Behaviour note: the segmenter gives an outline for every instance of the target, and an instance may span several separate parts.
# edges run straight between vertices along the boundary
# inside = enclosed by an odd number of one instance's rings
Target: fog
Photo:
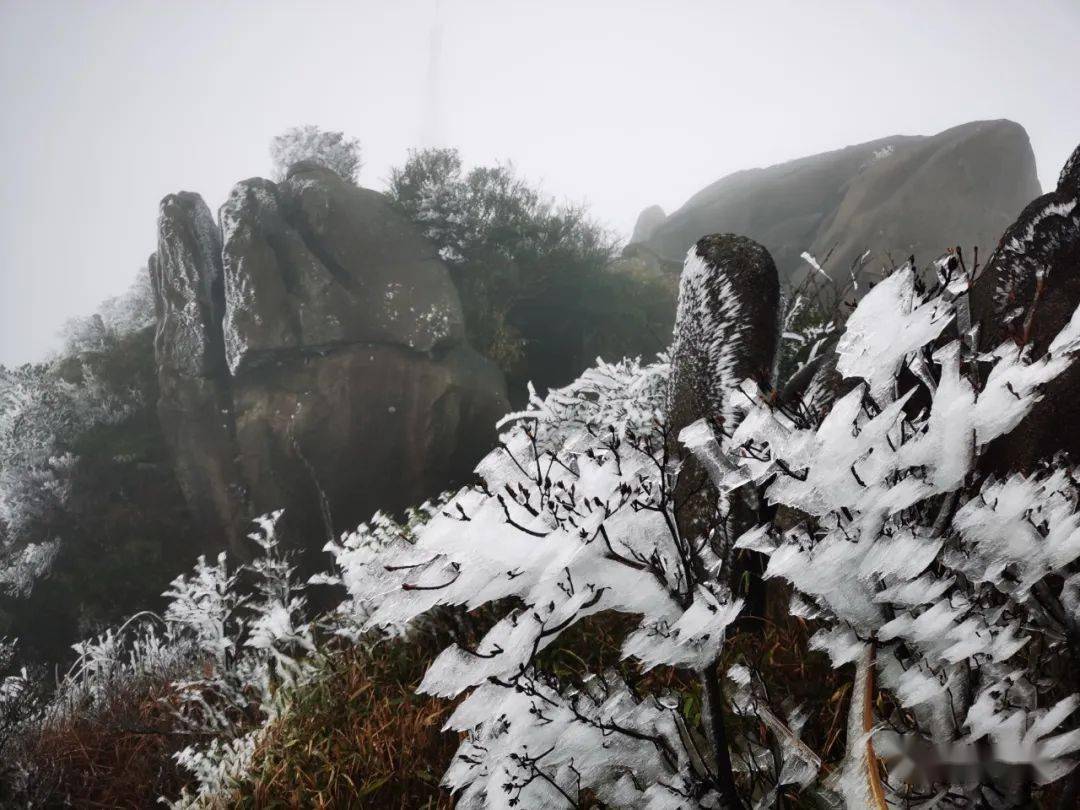
[[[468,164],[509,160],[557,199],[588,203],[596,217],[626,237],[640,209],[657,202],[670,212],[697,190],[725,174],[892,134],[926,134],[979,118],[1009,118],[1024,124],[1031,138],[1043,187],[1049,187],[1079,137],[1080,3],[1060,2],[642,2],[467,0],[366,0],[359,2],[61,2],[0,0],[0,150],[6,167],[0,189],[0,362],[9,364],[42,357],[55,343],[62,322],[126,288],[154,248],[157,201],[176,189],[199,191],[216,208],[237,179],[269,173],[268,140],[288,126],[310,123],[359,137],[365,152],[361,183],[378,189],[411,146],[458,146]]]

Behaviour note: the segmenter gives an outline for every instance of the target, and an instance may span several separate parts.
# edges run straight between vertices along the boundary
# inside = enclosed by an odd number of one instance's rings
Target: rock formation
[[[1055,335],[1065,326],[1080,303],[1080,145],[1064,166],[1055,190],[1032,201],[1005,232],[998,247],[975,282],[971,294],[972,315],[979,325],[979,345],[987,351],[1010,339],[1030,351],[1035,359],[1044,354]],[[1038,460],[1047,460],[1057,451],[1068,451],[1074,463],[1080,460],[1080,432],[1073,427],[1080,422],[1080,368],[1073,366],[1048,385],[1042,399],[1018,427],[990,446],[985,461],[990,470],[1029,470]]]
[[[673,347],[671,351],[672,374],[669,422],[673,434],[700,418],[707,418],[715,430],[722,429],[731,412],[732,389],[749,377],[758,381],[766,390],[770,385],[778,338],[779,284],[776,267],[766,248],[751,239],[733,234],[717,234],[701,238],[689,253],[681,277]]]
[[[642,211],[636,221],[629,244],[634,244],[648,241],[666,219],[666,214],[659,205],[652,205]]]
[[[835,277],[846,276],[852,264],[868,249],[868,269],[879,270],[893,255],[897,265],[913,253],[921,265],[956,245],[981,245],[985,255],[1021,209],[1040,192],[1032,150],[1025,130],[1016,123],[1004,120],[967,123],[932,136],[894,136],[765,168],[736,172],[708,186],[660,223],[644,243],[663,259],[681,261],[688,247],[706,234],[727,231],[744,234],[764,245],[772,255],[784,280],[806,271],[807,265],[799,256],[808,250],[821,261],[832,252],[824,267]]]
[[[386,343],[426,353],[461,343],[464,333],[461,304],[447,270],[409,223],[391,209],[381,194],[346,183],[329,169],[304,161],[290,169],[286,180],[278,186],[261,178],[238,183],[221,209],[226,307],[224,328],[227,360],[233,374],[244,364],[256,363],[261,352],[355,343]]]
[[[158,309],[156,353],[162,385],[159,410],[175,453],[178,474],[194,513],[212,515],[220,533],[233,542],[249,516],[278,508],[286,509],[286,533],[314,547],[381,510],[396,511],[462,481],[495,439],[494,422],[508,409],[502,374],[466,344],[460,302],[448,272],[413,226],[392,210],[381,194],[351,185],[323,166],[303,162],[292,167],[281,184],[255,178],[237,184],[221,210],[219,231],[198,195],[180,193],[163,200],[158,251],[151,263]]]
[[[200,552],[238,543],[245,514],[244,493],[238,474],[234,439],[235,428],[229,382],[225,367],[221,322],[223,310],[223,284],[220,233],[205,202],[197,195],[185,192],[165,197],[159,208],[157,252],[151,256],[148,265],[154,294],[157,323],[154,344],[159,386],[158,417],[167,442],[172,449],[177,478],[203,537],[193,543]]]
[[[771,387],[779,333],[779,284],[776,267],[767,250],[753,240],[730,233],[702,237],[688,254],[680,283],[678,309],[671,355],[672,371],[669,385],[668,428],[674,454],[686,456],[685,450],[674,446],[682,430],[699,419],[705,419],[718,437],[733,430],[738,386],[747,378],[757,380],[765,391]],[[736,536],[754,525],[761,509],[754,492],[747,488],[731,494],[727,515],[716,515],[717,498],[705,467],[693,456],[685,458],[678,474],[674,495],[677,525],[683,537],[707,537],[712,530],[714,551],[727,565],[733,588],[747,597],[747,616],[764,616],[764,556],[751,551],[735,554],[731,544]]]

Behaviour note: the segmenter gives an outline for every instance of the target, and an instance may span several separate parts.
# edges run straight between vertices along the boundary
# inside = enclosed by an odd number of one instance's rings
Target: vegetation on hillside
[[[49,689],[43,668],[22,666],[20,644],[0,637],[0,802],[50,806],[76,801],[135,808],[160,798],[174,807],[264,806],[676,808],[1071,808],[1080,789],[1080,696],[1072,676],[1080,659],[1080,474],[1062,457],[992,476],[982,463],[987,445],[1014,430],[1080,353],[1080,309],[1037,357],[1021,339],[977,352],[970,339],[969,278],[955,257],[891,268],[845,313],[844,295],[830,288],[827,305],[808,285],[789,292],[780,323],[782,348],[767,379],[731,379],[732,351],[752,345],[733,280],[696,253],[681,283],[677,335],[673,360],[598,362],[566,386],[536,394],[500,423],[500,443],[477,467],[477,481],[399,516],[379,515],[326,546],[332,569],[305,582],[276,539],[278,512],[257,520],[251,561],[203,557],[168,586],[159,608],[120,622],[124,604],[152,604],[155,577],[179,568],[188,522],[153,412],[156,382],[146,304],[138,295],[74,326],[64,355],[45,365],[4,372],[0,431],[0,550],[8,616],[28,627],[62,605],[55,624],[98,632],[75,646],[75,664]],[[632,344],[649,315],[631,311],[650,280],[611,272],[607,238],[579,210],[554,207],[506,167],[463,172],[456,152],[417,152],[393,179],[391,195],[438,246],[461,288],[472,338],[508,372],[552,383],[574,369],[622,305],[626,331],[610,331],[612,351]],[[717,386],[703,405],[724,415],[673,427],[680,342],[693,342]],[[763,603],[749,610],[735,561],[752,552],[765,560]]]
[[[151,681],[165,713],[153,736],[182,735],[183,748],[155,743],[159,756],[174,755],[162,778],[185,780],[178,805],[449,806],[436,775],[459,807],[868,807],[1068,806],[1080,733],[1068,670],[1076,652],[1074,584],[1080,555],[1080,492],[1067,466],[994,480],[976,473],[981,448],[1016,425],[1038,400],[1040,386],[1065,371],[1080,350],[1079,313],[1039,359],[1002,347],[984,378],[961,373],[976,358],[948,336],[956,302],[952,283],[917,292],[914,267],[904,266],[879,283],[848,319],[836,348],[837,372],[854,380],[848,391],[815,392],[787,404],[746,383],[736,431],[722,436],[700,421],[671,443],[665,434],[668,364],[602,363],[569,386],[533,400],[505,426],[502,443],[480,466],[481,483],[447,495],[397,521],[381,514],[329,547],[334,571],[301,584],[275,542],[273,515],[252,536],[263,552],[246,566],[200,560],[192,574],[175,580],[164,616],[141,618],[82,647],[79,666],[8,742],[8,757],[24,775],[38,773],[33,741],[79,734],[71,717],[108,717],[114,695]],[[708,535],[685,537],[672,487],[690,456],[710,471],[719,520]],[[728,584],[726,559],[732,549],[751,549],[768,557],[771,590],[765,615],[741,619],[743,601]],[[749,491],[782,506],[769,520],[731,534],[730,507]],[[312,615],[304,592],[329,585],[343,587],[348,597],[334,611]],[[134,736],[103,722],[94,743],[126,752]],[[62,783],[86,777],[86,763],[62,759]],[[26,679],[11,677],[4,691],[15,698]],[[917,393],[927,404],[916,413],[903,407]],[[977,755],[987,764],[976,771],[958,766]]]
[[[142,608],[160,608],[162,590],[175,573],[190,564],[185,538],[190,537],[191,523],[157,419],[157,380],[153,349],[153,307],[144,270],[128,293],[105,302],[97,313],[68,323],[63,350],[50,362],[0,370],[0,635],[20,635],[23,657],[57,663],[70,659],[70,644]]]
[[[666,347],[670,336],[674,300],[670,288],[659,281],[615,272],[609,267],[616,254],[616,240],[591,218],[583,206],[556,205],[508,164],[465,169],[456,149],[430,149],[411,152],[406,164],[392,172],[387,192],[397,207],[418,224],[449,267],[462,299],[470,342],[506,372],[512,397],[521,402],[529,381],[540,391],[567,383],[600,356],[612,360],[627,356],[651,357]]]

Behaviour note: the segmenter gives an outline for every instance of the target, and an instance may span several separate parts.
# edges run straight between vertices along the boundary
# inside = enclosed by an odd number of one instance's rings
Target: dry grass
[[[22,806],[96,808],[145,808],[155,806],[158,796],[175,796],[188,780],[178,769],[172,755],[191,741],[188,737],[171,733],[171,713],[163,698],[167,698],[165,686],[157,681],[127,686],[113,695],[108,705],[91,718],[82,717],[75,711],[62,721],[51,722],[33,732],[25,741],[23,755],[35,765],[35,773],[26,795],[17,797]]]
[[[233,808],[370,808],[374,810],[440,810],[453,807],[453,800],[438,784],[458,745],[458,736],[439,731],[453,707],[452,702],[414,694],[426,668],[449,639],[425,635],[410,642],[388,641],[370,648],[341,645],[321,658],[315,679],[301,688],[288,712],[271,726],[257,750],[253,772],[226,804]],[[119,696],[96,721],[72,721],[38,734],[29,754],[43,766],[35,791],[37,806],[151,808],[159,795],[176,796],[185,781],[170,756],[189,739],[161,732],[169,727],[168,707],[160,699],[168,696],[161,685],[148,684]],[[770,704],[776,712],[800,704],[809,712],[803,739],[829,766],[843,756],[845,722],[852,673],[850,667],[833,671],[826,655],[807,650],[814,626],[787,614],[788,589],[773,582],[765,622],[737,626],[725,645],[724,663],[744,662],[763,674]],[[643,689],[679,693],[683,710],[691,724],[698,720],[701,700],[694,674],[660,666],[643,677],[632,663],[618,660],[622,638],[637,624],[637,617],[606,613],[592,616],[565,632],[559,645],[542,653],[542,665],[568,681],[616,667]],[[794,790],[785,796],[787,808],[804,807]],[[480,634],[489,617],[479,617],[467,635]],[[882,717],[895,709],[883,695],[878,711]],[[1058,788],[1040,797],[1045,807]]]
[[[437,786],[457,747],[458,736],[439,731],[454,706],[446,701],[414,694],[427,666],[447,641],[426,638],[417,642],[386,642],[370,650],[346,647],[326,656],[317,679],[302,689],[290,711],[273,726],[257,752],[253,777],[240,790],[234,805],[252,808],[303,807],[351,807],[380,809],[452,808],[452,798]],[[767,667],[770,698],[775,705],[802,703],[814,711],[807,725],[807,741],[814,750],[837,757],[842,753],[848,674],[833,672],[825,655],[807,653],[807,639],[814,629],[786,614],[787,594],[774,587],[768,620],[760,630],[745,628],[730,638],[725,658]],[[696,721],[700,708],[698,682],[692,673],[659,666],[643,677],[632,663],[619,660],[620,641],[637,623],[638,617],[607,613],[589,617],[563,634],[558,645],[541,654],[541,665],[568,680],[616,667],[645,689],[680,693],[688,719]]]
[[[457,736],[439,731],[452,708],[447,701],[416,695],[414,691],[435,651],[426,643],[389,643],[371,649],[349,648],[338,650],[324,658],[318,678],[304,687],[287,714],[272,726],[256,753],[254,772],[235,798],[236,807],[351,807],[388,809],[452,808],[451,797],[437,785],[458,744]]]

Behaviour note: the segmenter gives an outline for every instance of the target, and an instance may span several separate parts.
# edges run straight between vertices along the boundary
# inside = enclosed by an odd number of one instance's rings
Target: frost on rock
[[[989,324],[996,332],[1010,335],[1023,343],[1025,334],[1030,332],[1041,298],[1050,297],[1049,291],[1067,289],[1071,283],[1080,241],[1080,174],[1078,170],[1080,151],[1078,147],[1063,168],[1056,189],[1032,202],[1006,232],[985,271],[986,281],[992,288],[992,305],[993,323]]]
[[[671,352],[672,372],[672,420],[676,431],[705,414],[715,426],[732,421],[737,388],[748,376],[763,384],[770,384],[778,320],[779,294],[775,266],[767,251],[752,240],[728,234],[705,237],[688,251],[680,281],[679,300]]]
[[[877,162],[892,155],[895,151],[895,146],[891,144],[888,144],[875,150],[872,157],[872,162]]]
[[[162,199],[158,222],[158,245],[149,267],[157,309],[157,332],[155,338],[155,349],[158,365],[181,377],[201,377],[211,375],[220,363],[217,333],[221,317],[220,289],[222,284],[221,235],[205,202],[196,194],[182,192]]]
[[[283,307],[284,290],[276,259],[267,265],[261,248],[267,228],[285,228],[272,183],[256,179],[237,184],[220,211],[223,252],[223,306],[222,324],[225,358],[230,373],[234,375],[239,371],[242,361],[257,351],[266,348],[288,348],[296,345],[296,317],[290,317]],[[288,234],[283,234],[284,241],[289,241]]]

